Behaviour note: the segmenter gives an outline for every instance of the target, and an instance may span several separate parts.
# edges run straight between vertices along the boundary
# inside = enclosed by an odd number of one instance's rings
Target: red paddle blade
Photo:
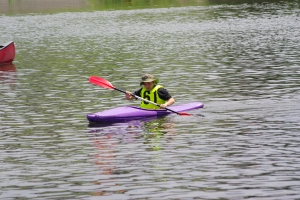
[[[191,116],[191,114],[186,113],[178,112],[178,115],[183,116]]]
[[[100,77],[95,76],[91,76],[89,79],[89,83],[90,82],[96,85],[100,86],[104,88],[113,89],[115,89],[115,87],[108,81]]]

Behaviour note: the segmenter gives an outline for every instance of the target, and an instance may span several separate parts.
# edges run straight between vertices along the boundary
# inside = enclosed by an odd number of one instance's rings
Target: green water
[[[2,8],[0,7],[0,11],[7,14],[26,13],[41,13],[49,13],[67,11],[72,11],[70,12],[79,11],[84,11],[107,10],[130,10],[134,9],[155,8],[163,8],[174,7],[204,5],[208,5],[211,3],[207,0],[193,1],[177,1],[179,0],[163,1],[154,0],[146,1],[142,0],[125,1],[121,0],[115,1],[110,1],[106,0],[104,1],[92,0],[86,1],[82,0],[70,1],[44,1],[40,0],[18,1],[9,1],[1,0],[0,5],[2,4]]]
[[[66,0],[62,1],[38,0],[29,0],[25,1],[19,0],[0,0],[0,13],[14,15],[12,14],[27,13],[47,13],[66,12],[64,11],[71,12],[94,11],[99,10],[131,10],[135,9],[156,8],[169,8],[173,7],[196,6],[228,5],[249,4],[264,3],[277,3],[281,1],[273,0],[162,0],[164,1],[158,0],[106,0],[102,1],[96,0],[80,0],[70,1]],[[290,0],[284,2],[290,2],[299,3],[299,0]]]
[[[299,73],[300,31],[299,1],[270,1],[263,3],[255,1],[159,1],[105,2],[73,1],[71,6],[68,2],[50,3],[41,7],[38,1],[14,1],[0,1],[0,9],[10,5],[9,13],[0,15],[0,28],[1,42],[14,41],[16,46],[16,57],[13,65],[0,66],[0,178],[0,199],[299,199],[299,174],[300,84]],[[138,105],[139,101],[127,102],[123,94],[92,85],[87,80],[92,75],[102,76],[121,89],[133,91],[139,88],[140,77],[145,73],[153,73],[173,96],[178,104],[199,101],[205,104],[204,108],[188,112],[195,115],[188,117],[171,115],[161,119],[89,126],[85,115],[121,106]]]

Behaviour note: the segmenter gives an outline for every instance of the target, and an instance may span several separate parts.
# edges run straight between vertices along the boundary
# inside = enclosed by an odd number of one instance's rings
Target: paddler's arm
[[[161,108],[163,109],[167,107],[168,106],[170,106],[175,103],[175,99],[171,97],[168,101],[167,99],[167,102],[165,104],[161,104],[160,107]]]
[[[158,94],[160,98],[166,101],[165,103],[160,105],[160,108],[164,109],[165,108],[168,106],[170,106],[175,103],[175,100],[169,93],[165,88],[162,88],[158,89]]]

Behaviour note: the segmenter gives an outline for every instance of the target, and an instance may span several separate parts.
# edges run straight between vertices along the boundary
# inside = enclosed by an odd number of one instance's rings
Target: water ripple
[[[2,40],[14,40],[17,48],[17,54],[14,64],[6,67],[0,66],[0,134],[1,187],[0,199],[28,198],[35,199],[188,199],[196,198],[209,199],[300,199],[299,190],[300,170],[298,133],[300,128],[299,57],[299,7],[297,3],[283,2],[276,3],[226,5],[121,11],[70,12],[55,14],[37,14],[9,16],[0,16]],[[92,126],[88,126],[86,114],[126,105],[138,105],[138,102],[124,101],[124,95],[92,85],[87,81],[90,75],[97,75],[107,79],[119,88],[132,91],[138,89],[140,77],[145,72],[153,73],[175,98],[178,104],[194,101],[204,102],[205,108],[189,112],[194,116],[186,117],[172,115],[154,120]]]

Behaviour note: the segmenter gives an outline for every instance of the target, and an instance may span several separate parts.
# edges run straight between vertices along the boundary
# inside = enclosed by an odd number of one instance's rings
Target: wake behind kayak
[[[123,107],[119,107],[91,114],[88,114],[87,117],[88,121],[93,123],[110,122],[114,122],[127,121],[146,118],[156,117],[160,117],[165,115],[172,114],[172,112],[165,110],[160,109],[154,110],[150,110],[137,107],[133,106],[125,106]],[[169,108],[177,112],[181,112],[186,111],[202,108],[204,104],[200,102],[191,102],[193,103],[181,104],[183,105],[170,106]]]

